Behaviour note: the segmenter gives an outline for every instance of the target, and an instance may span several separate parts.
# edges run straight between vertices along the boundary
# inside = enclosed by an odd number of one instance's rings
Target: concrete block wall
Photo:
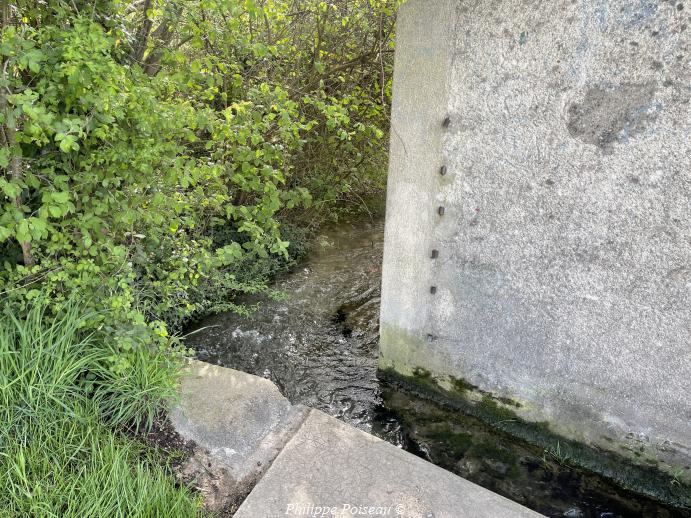
[[[663,0],[411,0],[401,9],[398,25],[382,295],[380,368],[406,376],[427,371],[445,389],[461,382],[521,405],[516,413],[531,421],[546,421],[557,433],[624,454],[634,449],[672,468],[691,464],[691,2]]]

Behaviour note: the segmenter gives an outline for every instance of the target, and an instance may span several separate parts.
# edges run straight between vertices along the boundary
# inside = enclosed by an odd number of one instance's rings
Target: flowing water
[[[565,452],[545,452],[504,435],[472,417],[455,414],[450,420],[449,413],[434,404],[386,386],[377,377],[378,320],[383,239],[383,221],[344,225],[327,229],[316,238],[309,258],[299,267],[276,281],[275,287],[285,295],[277,300],[265,300],[249,318],[225,313],[202,321],[190,331],[187,340],[201,360],[266,377],[274,381],[289,400],[319,409],[548,516],[613,518],[690,516],[687,512],[670,509],[646,498],[629,493],[596,476],[569,467]]]
[[[347,226],[335,228],[317,237],[308,261],[278,281],[274,287],[286,295],[280,300],[264,301],[249,319],[228,313],[214,316],[200,323],[202,330],[189,336],[188,343],[196,349],[198,357],[202,360],[270,378],[289,400],[322,410],[360,428],[371,431],[373,416],[381,401],[376,369],[378,332],[379,284],[383,245],[383,223],[375,223],[358,226]]]

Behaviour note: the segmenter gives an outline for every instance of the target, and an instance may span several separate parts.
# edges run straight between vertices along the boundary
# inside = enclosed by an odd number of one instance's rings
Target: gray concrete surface
[[[287,445],[235,514],[235,518],[266,518],[290,516],[327,516],[331,517],[380,516],[415,518],[513,518],[542,516],[515,503],[467,481],[379,439],[316,410],[312,410],[304,424]]]
[[[241,372],[196,361],[192,361],[182,382],[180,403],[172,410],[170,418],[174,428],[184,439],[194,441],[201,450],[213,460],[214,469],[223,469],[226,484],[240,487],[253,482],[263,473],[304,420],[309,409],[300,405],[294,406],[282,396],[277,387],[269,380]]]
[[[521,405],[518,414],[535,421],[547,421],[557,433],[640,459],[661,460],[660,467],[672,470],[691,465],[691,3],[679,1],[584,0],[495,0],[410,0],[399,12],[381,314],[381,367],[409,376],[417,367],[430,371],[445,388],[456,377]],[[437,172],[443,163],[449,169],[444,177]],[[441,123],[448,113],[451,120],[447,129]]]

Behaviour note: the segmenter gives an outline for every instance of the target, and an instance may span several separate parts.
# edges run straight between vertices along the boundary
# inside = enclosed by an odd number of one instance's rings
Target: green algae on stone
[[[691,487],[679,481],[679,477],[675,477],[656,468],[633,463],[629,460],[610,452],[601,451],[580,442],[563,437],[550,430],[548,422],[527,422],[506,404],[483,391],[473,392],[467,383],[458,383],[459,390],[449,391],[440,386],[426,368],[412,369],[412,375],[405,376],[391,369],[380,370],[380,377],[398,390],[424,398],[436,407],[434,418],[437,422],[454,422],[459,416],[469,416],[479,420],[496,430],[504,433],[516,440],[545,452],[550,452],[558,443],[561,449],[569,452],[569,465],[574,468],[601,476],[622,488],[654,499],[664,504],[681,509],[691,509]],[[407,420],[414,420],[421,417],[417,414],[407,416]],[[480,399],[472,400],[471,396],[480,394]]]

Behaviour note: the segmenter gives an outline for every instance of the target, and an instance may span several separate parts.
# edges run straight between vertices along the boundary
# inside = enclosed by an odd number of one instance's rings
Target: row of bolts
[[[447,116],[442,123],[442,125],[445,129],[449,127],[451,120],[449,116]],[[442,165],[439,171],[440,176],[445,176],[447,173],[447,165]],[[436,260],[439,256],[439,251],[434,248],[431,252],[431,258]],[[437,212],[439,216],[443,216],[445,212],[444,206],[438,206]],[[431,286],[430,293],[434,295],[437,291],[437,286]]]

